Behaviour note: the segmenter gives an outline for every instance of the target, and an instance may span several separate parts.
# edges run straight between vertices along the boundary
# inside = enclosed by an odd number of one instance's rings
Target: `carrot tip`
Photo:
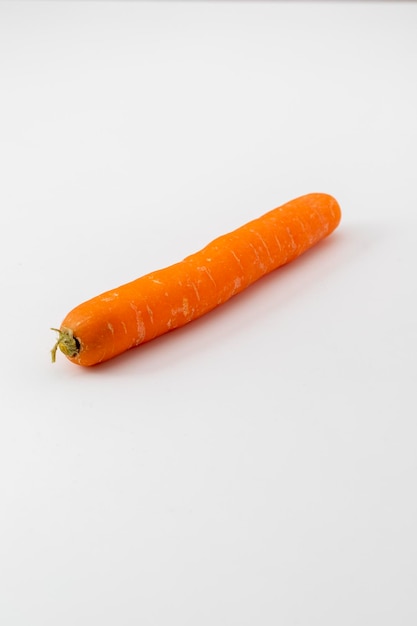
[[[74,337],[72,330],[67,328],[58,329],[54,328],[50,329],[58,333],[58,338],[55,344],[51,350],[51,359],[53,364],[56,360],[56,353],[59,346],[62,353],[69,357],[74,357],[79,353],[80,349],[80,344],[76,337]]]

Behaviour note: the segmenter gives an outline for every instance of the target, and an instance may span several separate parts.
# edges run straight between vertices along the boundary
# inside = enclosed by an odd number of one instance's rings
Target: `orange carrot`
[[[333,231],[339,223],[341,217],[340,208],[336,200],[328,194],[313,193],[294,199],[233,231],[214,240],[201,250],[178,263],[154,272],[86,301],[71,311],[62,322],[57,341],[51,352],[53,362],[58,348],[74,363],[89,366],[108,360],[128,350],[196,319],[223,303],[269,272],[293,260]]]

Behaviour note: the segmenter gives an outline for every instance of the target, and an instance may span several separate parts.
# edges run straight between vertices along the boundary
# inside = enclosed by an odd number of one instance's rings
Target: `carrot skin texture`
[[[331,195],[319,193],[314,193],[297,198],[214,240],[201,250],[172,265],[148,274],[89,300],[74,308],[62,322],[61,330],[70,329],[80,345],[79,354],[67,358],[74,363],[85,366],[90,366],[106,361],[132,348],[182,326],[203,315],[242,291],[266,274],[293,260],[327,236],[338,226],[341,216],[339,204]]]

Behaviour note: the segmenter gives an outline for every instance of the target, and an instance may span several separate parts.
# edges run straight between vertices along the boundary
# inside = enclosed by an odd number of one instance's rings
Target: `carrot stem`
[[[77,356],[80,350],[80,345],[79,341],[75,338],[71,329],[65,328],[60,329],[54,328],[50,329],[58,333],[58,338],[55,344],[51,350],[51,359],[54,364],[56,360],[56,354],[58,346],[65,356],[73,357]]]

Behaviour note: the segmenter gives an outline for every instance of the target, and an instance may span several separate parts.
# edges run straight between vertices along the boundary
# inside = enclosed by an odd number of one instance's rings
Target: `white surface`
[[[416,285],[417,5],[408,3],[122,3],[0,3],[0,90],[2,405],[0,444],[0,623],[9,626],[137,625],[158,626],[392,625],[417,624],[417,520]],[[69,309],[87,298],[184,257],[218,236],[294,197],[313,191],[332,193],[340,202],[344,216],[339,230],[323,244],[205,318],[100,367],[87,370],[70,364],[61,354],[53,367],[48,352],[55,338],[48,327],[58,325]]]

